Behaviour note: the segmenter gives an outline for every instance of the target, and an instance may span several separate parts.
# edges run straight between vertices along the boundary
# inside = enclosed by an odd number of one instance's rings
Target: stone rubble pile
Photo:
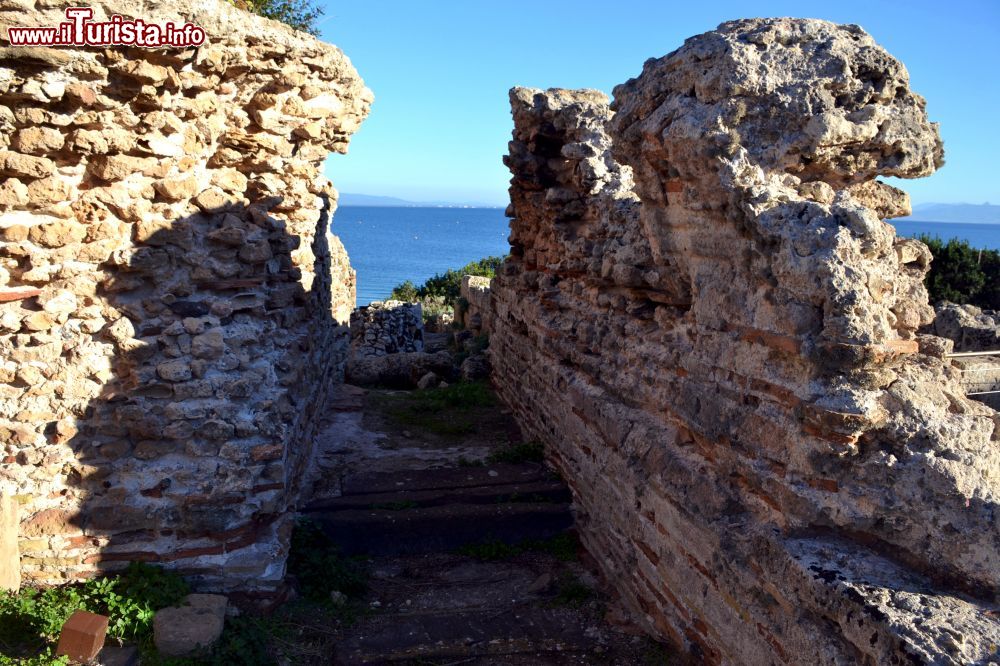
[[[198,49],[86,48],[0,48],[0,454],[0,494],[18,499],[21,570],[26,581],[53,583],[139,560],[160,562],[195,576],[204,588],[273,590],[283,577],[293,507],[325,395],[342,378],[348,345],[347,321],[354,302],[354,275],[341,242],[328,233],[337,195],[320,171],[329,152],[345,152],[351,135],[367,114],[373,97],[340,49],[217,0],[181,0],[166,5],[137,0],[107,0],[93,6],[97,22],[115,13],[154,22],[191,21],[206,30],[207,42]],[[58,25],[71,2],[0,6],[0,25]]]
[[[409,303],[393,300],[375,301],[366,306],[359,307],[352,312],[350,320],[351,332],[351,357],[382,356],[388,354],[423,351],[423,328],[422,309],[420,303]]]
[[[917,332],[934,317],[922,284],[931,256],[921,242],[900,238],[883,219],[908,212],[907,195],[874,179],[878,176],[923,177],[942,163],[942,144],[903,66],[859,28],[812,20],[754,19],[724,23],[663,58],[647,61],[640,76],[616,88],[614,105],[598,91],[513,89],[514,132],[506,162],[511,171],[511,255],[493,282],[490,355],[495,383],[529,439],[540,440],[574,492],[580,535],[634,618],[652,634],[689,646],[706,664],[885,663],[983,664],[996,659],[1000,636],[996,599],[1000,584],[1000,450],[997,412],[967,399],[947,359],[948,341]]]

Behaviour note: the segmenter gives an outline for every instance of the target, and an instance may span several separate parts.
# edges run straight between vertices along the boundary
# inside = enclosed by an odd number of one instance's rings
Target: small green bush
[[[449,269],[428,279],[422,286],[418,287],[408,280],[399,285],[393,290],[391,298],[409,301],[421,300],[430,297],[443,297],[446,303],[452,305],[460,296],[460,289],[463,276],[470,275],[489,277],[495,277],[497,271],[507,257],[491,256],[480,260],[472,262],[459,269]]]
[[[322,8],[314,4],[309,0],[227,0],[233,5],[239,8],[286,24],[295,29],[314,35],[319,37],[319,28],[316,21],[325,13]]]
[[[54,664],[65,663],[45,656],[50,653],[65,621],[77,609],[109,616],[109,636],[139,642],[151,636],[153,616],[156,610],[179,603],[191,590],[180,575],[147,564],[133,562],[119,575],[97,578],[81,583],[44,589],[26,588],[17,593],[4,593],[0,598],[0,645],[5,653],[40,654],[32,664]]]
[[[946,242],[926,234],[918,237],[930,248],[933,258],[925,283],[932,304],[944,300],[960,304],[970,304],[990,310],[1000,309],[1000,251],[972,248],[968,242],[954,238]]]
[[[398,300],[406,302],[416,302],[419,298],[418,289],[411,280],[406,280],[394,288],[390,296],[390,300]]]

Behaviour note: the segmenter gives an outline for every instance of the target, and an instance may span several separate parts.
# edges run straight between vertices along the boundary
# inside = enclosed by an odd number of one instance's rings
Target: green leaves
[[[156,610],[179,603],[191,590],[180,575],[134,561],[121,575],[91,579],[82,583],[45,589],[25,588],[16,594],[4,593],[0,598],[0,653],[47,654],[66,620],[77,609],[109,616],[109,636],[138,641],[152,634],[152,618]],[[44,657],[49,660],[25,662],[31,664],[60,664],[66,661]],[[17,662],[4,662],[0,656],[0,666]]]
[[[925,234],[917,238],[928,246],[933,256],[930,270],[925,281],[932,304],[944,299],[959,304],[971,304],[991,310],[1000,309],[1000,253],[995,250],[983,250],[972,248],[968,242],[954,238],[946,242],[937,237],[931,237]]]
[[[438,274],[428,279],[422,286],[417,287],[409,280],[405,281],[394,289],[390,298],[410,302],[431,297],[442,297],[449,303],[453,303],[459,298],[462,279],[463,275],[472,275],[488,277],[494,277],[506,257],[492,256],[468,264],[459,269],[449,269],[442,274]]]

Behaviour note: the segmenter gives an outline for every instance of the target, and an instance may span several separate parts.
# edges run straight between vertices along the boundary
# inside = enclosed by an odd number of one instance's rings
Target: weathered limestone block
[[[421,378],[432,372],[441,377],[447,377],[452,374],[453,360],[449,351],[442,351],[434,353],[420,352],[398,352],[382,355],[352,356],[347,365],[347,379],[354,385],[385,385],[403,388],[411,388],[417,386]]]
[[[206,30],[206,44],[197,49],[1,48],[0,53],[0,355],[0,434],[0,494],[21,497],[21,573],[32,582],[52,583],[122,566],[131,559],[159,562],[192,575],[207,589],[273,590],[283,577],[290,523],[323,401],[344,373],[355,279],[343,246],[329,231],[337,194],[321,174],[328,153],[342,151],[367,113],[373,97],[340,49],[217,0],[156,3],[139,0],[108,0],[93,5],[95,22],[117,14],[158,23],[191,21]],[[58,25],[71,2],[54,1],[0,14],[0,25]],[[270,99],[265,123],[254,122],[262,94]]]
[[[927,332],[953,341],[955,352],[972,352],[1000,350],[1000,314],[992,311],[984,311],[980,308],[970,305],[961,305],[945,302],[936,306],[935,318],[926,328]]]
[[[19,531],[18,506],[16,498],[6,495],[0,495],[0,589],[18,591],[21,581],[18,539]]]
[[[511,170],[511,256],[493,282],[490,356],[495,384],[529,436],[541,440],[574,491],[582,537],[636,619],[652,633],[685,644],[709,663],[988,663],[1000,642],[995,603],[1000,580],[1000,534],[994,520],[1000,484],[995,412],[966,399],[940,345],[917,333],[933,317],[922,282],[930,259],[922,244],[901,238],[881,219],[907,210],[905,197],[874,180],[875,176],[925,176],[942,162],[941,142],[920,97],[909,91],[906,70],[858,27],[795,19],[755,19],[728,23],[645,65],[642,75],[615,89],[615,104],[593,91],[514,89],[511,96],[515,128],[506,162]]]
[[[463,300],[457,308],[459,317],[459,322],[462,328],[472,330],[476,332],[488,334],[491,329],[489,319],[491,310],[490,303],[490,290],[491,278],[469,275],[464,275],[460,288],[460,295]]]

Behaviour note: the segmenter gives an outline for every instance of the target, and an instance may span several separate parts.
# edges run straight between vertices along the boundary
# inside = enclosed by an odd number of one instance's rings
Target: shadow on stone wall
[[[71,577],[90,576],[94,570],[114,570],[133,560],[160,563],[191,576],[199,588],[272,592],[281,586],[299,480],[310,456],[315,412],[332,386],[342,379],[347,332],[332,314],[352,285],[340,284],[331,292],[331,259],[328,238],[332,201],[324,194],[313,248],[315,280],[308,279],[292,257],[300,241],[271,210],[282,208],[278,197],[247,205],[225,205],[160,225],[128,251],[114,254],[98,293],[108,324],[94,334],[92,340],[66,352],[85,375],[89,364],[109,363],[109,379],[73,423],[54,422],[47,437],[70,448],[66,486],[54,507],[34,514],[21,525],[22,547],[46,543],[48,552],[22,552],[24,563],[62,569]]]

